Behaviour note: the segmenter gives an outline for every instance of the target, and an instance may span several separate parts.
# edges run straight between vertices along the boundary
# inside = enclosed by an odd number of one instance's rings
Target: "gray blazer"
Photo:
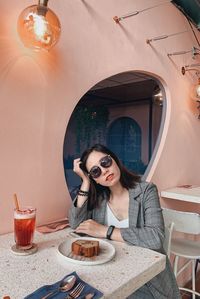
[[[129,244],[148,248],[165,254],[163,247],[164,233],[164,222],[160,205],[159,198],[156,186],[154,184],[145,182],[138,183],[134,189],[129,189],[129,228],[120,228],[122,239]],[[130,299],[179,299],[181,298],[174,275],[167,257],[166,258],[166,269],[163,271],[147,283],[137,291],[128,297]],[[75,229],[81,222],[87,219],[92,219],[102,224],[105,224],[105,219],[107,200],[106,198],[102,198],[100,206],[90,211],[87,210],[87,201],[80,209],[75,206],[76,197],[69,211],[69,220],[71,227]]]

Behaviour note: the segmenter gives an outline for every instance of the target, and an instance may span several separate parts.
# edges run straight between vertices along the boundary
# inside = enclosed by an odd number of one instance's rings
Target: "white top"
[[[195,186],[185,185],[185,187],[183,186],[171,188],[163,191],[161,191],[161,196],[164,197],[168,198],[173,199],[195,203],[200,203],[200,188],[199,186]]]
[[[58,252],[58,245],[64,241],[73,238],[68,234],[73,230],[69,229],[64,229],[57,232],[47,234],[35,233],[34,241],[38,246],[38,251],[34,254],[27,256],[18,256],[12,253],[10,249],[14,242],[14,237],[13,233],[0,236],[0,298],[8,294],[11,298],[21,299],[43,285],[54,283],[75,270],[79,277],[104,293],[103,299],[123,299],[127,297],[136,290],[159,273],[165,269],[166,256],[152,250],[135,246],[131,246],[123,242],[107,241],[112,243],[116,250],[116,254],[113,260],[103,265],[88,266],[75,264],[61,258]]]
[[[107,204],[106,217],[106,225],[111,226],[109,225],[113,225],[118,228],[125,228],[129,227],[129,220],[128,218],[123,220],[119,220],[114,214],[112,210],[109,205],[110,204]]]

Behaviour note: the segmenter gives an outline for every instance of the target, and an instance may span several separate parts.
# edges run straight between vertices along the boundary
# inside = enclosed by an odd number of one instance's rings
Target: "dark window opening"
[[[154,97],[160,83],[154,78],[143,73],[135,72],[129,72],[116,75],[102,81],[96,85],[82,97],[76,106],[72,114],[67,127],[64,142],[63,158],[66,181],[70,192],[72,192],[75,187],[80,184],[80,179],[73,171],[73,160],[81,155],[84,150],[96,143],[102,143],[108,147],[116,153],[127,168],[144,176],[149,168],[147,168],[155,152],[156,148],[159,143],[158,137],[160,136],[161,125],[163,122],[163,98]]]

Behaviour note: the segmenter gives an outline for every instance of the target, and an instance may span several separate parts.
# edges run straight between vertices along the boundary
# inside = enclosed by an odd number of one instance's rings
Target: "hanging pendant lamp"
[[[35,50],[39,50],[43,49],[45,50],[49,50],[58,42],[60,35],[61,31],[61,27],[59,19],[53,11],[47,7],[48,0],[39,0],[38,5],[33,5],[28,7],[23,10],[19,16],[17,25],[19,36],[25,47],[34,49]]]

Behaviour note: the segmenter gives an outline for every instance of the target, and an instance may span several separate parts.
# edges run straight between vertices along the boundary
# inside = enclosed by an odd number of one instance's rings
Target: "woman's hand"
[[[80,167],[81,162],[80,158],[76,158],[78,159],[74,159],[73,166],[73,171],[78,175],[79,175],[80,178],[84,181],[89,181],[89,178],[88,177],[83,171]]]
[[[95,237],[102,238],[106,238],[106,235],[108,228],[107,226],[100,224],[95,221],[91,219],[90,219],[83,222],[76,228],[75,232],[80,233],[88,234],[89,235]]]

